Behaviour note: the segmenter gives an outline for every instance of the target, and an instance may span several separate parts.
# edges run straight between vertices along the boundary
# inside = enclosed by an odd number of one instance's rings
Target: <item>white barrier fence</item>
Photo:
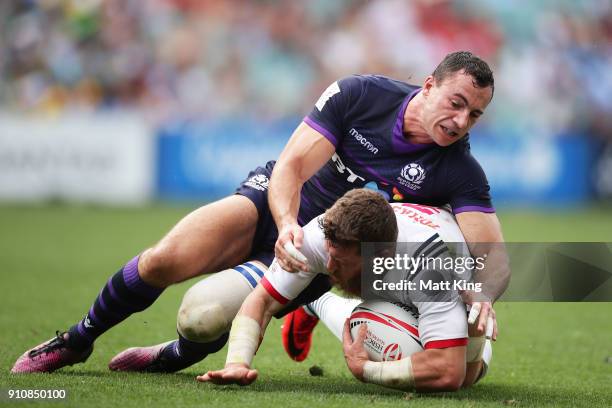
[[[62,117],[57,119],[20,117],[4,115],[0,117],[0,201],[36,201],[53,199],[110,204],[140,204],[150,199],[154,193],[154,136],[141,118],[128,115],[91,115]]]

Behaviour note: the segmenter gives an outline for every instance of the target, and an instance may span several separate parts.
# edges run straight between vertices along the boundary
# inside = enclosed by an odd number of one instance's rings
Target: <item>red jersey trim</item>
[[[289,300],[280,294],[272,285],[267,279],[265,276],[260,280],[260,283],[273,298],[278,302],[283,305],[288,304]]]
[[[430,341],[424,345],[424,349],[437,349],[448,348],[453,347],[466,346],[468,342],[468,338],[455,338],[457,339],[452,339],[436,340]]]

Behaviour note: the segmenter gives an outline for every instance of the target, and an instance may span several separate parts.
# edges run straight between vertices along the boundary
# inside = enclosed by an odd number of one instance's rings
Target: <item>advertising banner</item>
[[[59,200],[113,204],[140,204],[150,199],[153,193],[154,145],[153,137],[141,119],[132,116],[102,115],[86,115],[49,119],[3,116],[0,120],[0,201],[28,201]]]
[[[172,200],[212,200],[231,194],[241,181],[245,179],[250,171],[259,166],[264,166],[267,161],[274,160],[278,157],[297,122],[268,124],[241,122],[189,123],[172,124],[161,129],[158,134],[157,162],[158,166],[157,181],[158,194],[160,198]]]
[[[476,134],[471,139],[471,150],[484,169],[489,181],[495,205],[501,207],[509,205],[525,206],[530,205],[563,206],[583,203],[593,195],[593,177],[592,168],[595,161],[595,147],[591,140],[584,135],[568,135],[553,137],[540,137],[536,135],[530,138],[513,135],[492,135]]]

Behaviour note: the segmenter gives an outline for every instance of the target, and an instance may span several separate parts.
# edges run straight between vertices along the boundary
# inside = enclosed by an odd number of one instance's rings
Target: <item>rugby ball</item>
[[[419,337],[417,320],[412,313],[398,305],[382,301],[365,301],[357,306],[353,311],[349,320],[351,335],[353,339],[357,338],[359,330],[363,324],[367,324],[367,330],[364,347],[369,356],[370,360],[378,362],[399,360],[408,357],[414,353],[423,350]]]

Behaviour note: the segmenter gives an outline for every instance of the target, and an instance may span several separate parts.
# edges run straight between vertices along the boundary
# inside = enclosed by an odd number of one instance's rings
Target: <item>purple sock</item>
[[[167,345],[163,350],[158,361],[156,363],[156,367],[154,371],[163,372],[175,372],[188,367],[202,360],[208,355],[216,352],[223,348],[227,342],[229,337],[229,333],[225,333],[219,339],[206,343],[198,343],[186,339],[179,334],[179,339]]]
[[[144,282],[138,274],[138,263],[139,255],[131,260],[127,264],[108,280],[83,320],[69,329],[69,344],[71,348],[84,349],[90,346],[101,334],[122,321],[132,314],[146,309],[157,299],[164,289],[154,287]]]

